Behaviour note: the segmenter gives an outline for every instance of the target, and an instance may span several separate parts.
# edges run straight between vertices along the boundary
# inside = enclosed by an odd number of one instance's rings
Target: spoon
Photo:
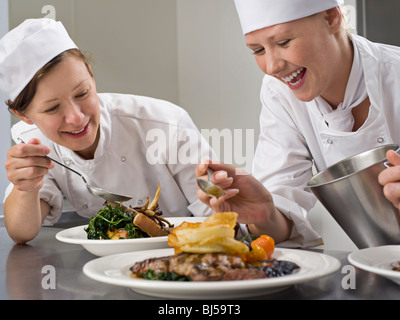
[[[208,176],[208,180],[205,180],[197,178],[197,183],[200,189],[204,192],[210,196],[212,196],[218,198],[226,193],[220,188],[211,182],[212,169],[207,169]]]
[[[81,177],[86,186],[88,190],[92,195],[97,196],[103,199],[108,201],[121,202],[127,201],[133,198],[132,197],[118,194],[109,192],[99,188],[95,187],[89,185],[83,175],[73,169],[54,159],[48,156],[44,156],[44,158],[46,158],[56,163],[73,172]],[[21,138],[17,138],[21,143],[25,143]]]

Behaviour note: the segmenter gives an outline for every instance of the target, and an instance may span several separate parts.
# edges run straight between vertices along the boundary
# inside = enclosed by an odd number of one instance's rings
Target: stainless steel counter
[[[122,299],[147,300],[153,298],[138,294],[127,288],[104,284],[94,281],[83,274],[82,268],[85,263],[96,257],[79,245],[61,243],[55,239],[55,235],[62,228],[43,227],[38,237],[25,245],[15,245],[8,235],[4,226],[4,222],[0,218],[0,299],[60,299],[64,300],[85,299]],[[355,289],[344,289],[341,282],[347,273],[342,273],[342,267],[335,273],[326,277],[293,286],[281,292],[256,298],[265,300],[274,299],[315,299],[319,300],[332,299],[336,300],[347,299],[400,299],[400,287],[394,283],[382,277],[361,270],[356,268]],[[56,284],[55,289],[44,287],[43,282],[48,272],[42,267],[49,266],[54,267]],[[331,255],[339,259],[343,266],[348,265],[347,252],[331,251],[323,253]]]

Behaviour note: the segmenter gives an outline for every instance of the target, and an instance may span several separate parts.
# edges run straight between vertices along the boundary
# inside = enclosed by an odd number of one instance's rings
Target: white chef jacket
[[[253,175],[262,182],[271,193],[276,207],[295,223],[290,240],[282,245],[295,246],[310,246],[322,244],[322,239],[312,228],[307,218],[307,212],[316,204],[316,198],[305,185],[312,176],[313,163],[316,169],[320,171],[341,160],[372,148],[391,143],[400,143],[400,48],[387,45],[373,43],[364,38],[353,35],[353,42],[360,54],[367,90],[371,105],[368,117],[360,129],[355,132],[340,132],[329,129],[315,101],[301,102],[286,85],[271,76],[264,76],[261,92],[262,109],[260,119],[260,136],[253,163]]]
[[[169,102],[147,97],[130,95],[104,93],[98,94],[101,113],[100,128],[100,140],[93,160],[84,160],[74,152],[47,139],[35,125],[29,125],[21,121],[12,127],[12,137],[15,142],[19,136],[25,141],[35,137],[50,148],[50,156],[83,174],[89,183],[112,192],[130,195],[134,198],[123,205],[143,206],[149,196],[152,201],[160,181],[161,193],[158,202],[164,216],[201,216],[210,214],[212,210],[198,200],[196,182],[195,167],[203,157],[216,157],[209,145],[203,138],[186,111]],[[40,197],[51,205],[51,211],[44,224],[54,224],[62,214],[63,195],[69,200],[79,215],[90,218],[95,215],[104,204],[104,200],[90,194],[80,176],[56,164],[45,177],[44,185],[40,192]],[[6,190],[6,198],[11,191],[13,186],[11,183]]]

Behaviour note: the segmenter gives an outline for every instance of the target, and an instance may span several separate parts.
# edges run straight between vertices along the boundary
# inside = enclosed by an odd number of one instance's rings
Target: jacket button
[[[121,162],[125,162],[126,161],[126,157],[124,156],[121,157]]]
[[[331,139],[327,139],[327,143],[329,144],[333,144],[333,141]]]
[[[378,143],[383,143],[384,142],[384,138],[383,137],[379,137],[377,140]]]

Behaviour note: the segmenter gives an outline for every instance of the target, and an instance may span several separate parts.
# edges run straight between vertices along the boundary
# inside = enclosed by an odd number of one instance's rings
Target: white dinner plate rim
[[[144,243],[148,244],[156,242],[167,242],[167,236],[156,237],[140,238],[131,239],[111,240],[86,239],[82,238],[73,238],[69,237],[70,234],[74,234],[75,231],[82,230],[85,232],[84,230],[88,225],[86,224],[74,227],[73,227],[60,231],[55,235],[56,239],[62,242],[73,244],[88,245],[111,246],[116,245],[118,240],[118,245],[139,244]],[[201,217],[168,217],[167,220],[176,225],[179,221],[184,222],[182,221],[193,222],[191,221],[206,219]]]
[[[383,267],[389,263],[390,263],[389,254],[386,256],[384,254],[395,251],[399,253],[399,257],[398,260],[400,260],[400,245],[388,245],[384,246],[372,247],[358,250],[349,254],[348,257],[349,262],[355,266],[363,270],[393,279],[400,282],[400,272],[388,269],[388,268]],[[365,261],[370,255],[374,255],[375,257],[374,263],[372,264]],[[376,255],[377,251],[381,256],[383,253],[383,258],[378,259],[380,257]]]
[[[137,261],[141,261],[150,257],[158,257],[173,254],[173,248],[162,249],[141,251],[111,255],[92,260],[85,264],[82,271],[89,277],[97,281],[113,285],[131,288],[134,291],[152,296],[162,297],[166,298],[171,297],[198,298],[204,295],[204,298],[210,298],[210,294],[214,295],[219,292],[232,294],[231,290],[239,290],[235,298],[241,297],[241,291],[243,291],[243,297],[252,296],[252,294],[249,295],[248,290],[253,290],[258,292],[261,289],[269,289],[284,288],[299,283],[316,279],[336,272],[341,266],[339,260],[334,257],[321,253],[304,250],[294,249],[276,248],[274,254],[279,256],[284,260],[287,255],[293,254],[298,255],[303,259],[323,258],[324,265],[311,271],[301,269],[305,262],[293,261],[300,265],[300,271],[283,277],[249,280],[227,281],[191,282],[178,282],[137,279],[129,277],[128,267]],[[132,263],[122,265],[118,267],[114,266],[110,268],[118,259],[123,261],[132,259]],[[254,296],[259,295],[259,293],[255,293]]]

